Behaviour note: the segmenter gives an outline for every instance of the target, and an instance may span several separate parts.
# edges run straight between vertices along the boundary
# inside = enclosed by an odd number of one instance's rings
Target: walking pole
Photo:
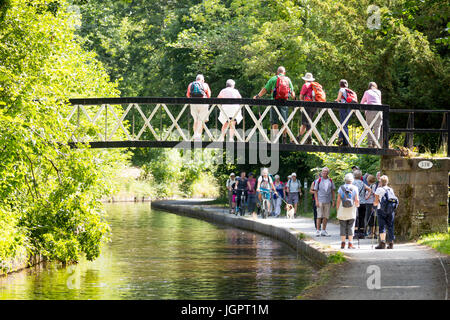
[[[373,250],[373,242],[376,229],[376,227],[377,215],[375,214],[374,217],[374,227],[373,227],[374,229],[372,231],[372,241],[371,239],[372,248]],[[376,209],[372,208],[372,211],[374,214]]]

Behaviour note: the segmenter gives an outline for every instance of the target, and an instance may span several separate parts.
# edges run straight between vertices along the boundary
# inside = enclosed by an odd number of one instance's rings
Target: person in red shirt
[[[306,73],[304,77],[301,78],[305,81],[305,83],[302,87],[300,94],[300,100],[303,101],[315,101],[314,98],[314,92],[311,83],[315,80],[312,74],[310,73]],[[309,130],[311,126],[306,118],[307,117],[302,117],[302,125],[300,129],[300,135],[302,135],[306,132],[307,128]],[[312,120],[315,114],[316,114],[317,108],[308,108],[310,109],[306,109],[306,112],[310,118]],[[309,137],[306,143],[309,144],[311,143],[311,137]]]

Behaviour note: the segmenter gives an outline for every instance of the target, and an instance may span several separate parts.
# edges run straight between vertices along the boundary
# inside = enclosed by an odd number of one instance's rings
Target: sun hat
[[[230,175],[231,178],[231,176],[235,176],[234,172],[233,174],[232,172]]]
[[[306,73],[304,77],[302,77],[303,80],[308,81],[314,81],[315,79],[313,77],[312,73]]]
[[[291,176],[295,176],[296,177],[297,176],[295,172],[291,174]]]

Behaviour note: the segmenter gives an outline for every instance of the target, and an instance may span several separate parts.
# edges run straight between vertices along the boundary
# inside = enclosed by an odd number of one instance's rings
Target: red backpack
[[[347,98],[345,99],[347,103],[358,103],[357,94],[355,92],[348,88],[345,88],[347,94]]]
[[[316,82],[311,82],[312,90],[313,88],[314,97],[314,101],[322,102],[326,102],[326,96],[325,92],[320,84]]]
[[[289,78],[285,76],[278,76],[275,89],[275,99],[281,99],[286,100],[289,98],[290,90]]]

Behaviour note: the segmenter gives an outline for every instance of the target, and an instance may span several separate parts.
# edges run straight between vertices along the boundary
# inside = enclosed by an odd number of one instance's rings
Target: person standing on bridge
[[[358,103],[357,97],[356,93],[352,90],[348,88],[348,82],[344,79],[340,79],[340,88],[336,101],[340,103]],[[343,124],[344,130],[347,136],[346,138],[341,130],[339,133],[339,136],[337,144],[340,146],[348,146],[349,142],[347,138],[349,137],[348,124],[348,120],[347,118],[350,113],[350,108],[344,109],[339,109],[340,121]]]
[[[203,123],[208,122],[208,111],[209,105],[205,104],[191,104],[191,114],[194,120],[193,129],[194,133],[193,137],[194,141],[201,141],[201,139],[203,128]],[[211,91],[208,85],[205,81],[203,75],[199,74],[194,82],[190,83],[188,87],[186,96],[189,98],[211,98]]]
[[[315,82],[315,78],[313,77],[312,73],[307,73],[302,78],[305,82],[302,87],[300,94],[300,101],[322,102],[326,102],[326,95],[322,87],[319,83]],[[307,118],[303,114],[302,119],[302,124],[299,131],[299,135],[297,140],[300,140],[300,136],[306,133],[305,132],[311,128],[311,125]],[[306,112],[311,121],[312,122],[315,115],[317,111],[317,108],[307,108]],[[305,144],[312,144],[312,133],[305,142]]]
[[[220,111],[219,120],[222,124],[222,136],[223,138],[228,126],[230,132],[229,141],[232,142],[234,141],[235,129],[236,121],[238,125],[242,119],[243,119],[239,104],[233,104],[231,105],[222,105],[223,111]],[[229,78],[226,83],[226,88],[221,90],[217,98],[233,98],[238,99],[243,98],[239,92],[235,87],[235,81]],[[220,141],[224,141],[221,137]]]
[[[381,99],[381,93],[377,86],[376,82],[370,82],[369,85],[368,90],[366,90],[361,101],[361,104],[380,105],[382,104]],[[372,132],[374,133],[375,137],[381,145],[381,139],[380,141],[381,134],[382,116],[382,112],[375,122],[372,128]],[[370,125],[375,119],[379,111],[374,111],[366,110],[365,113],[367,124]],[[368,147],[371,148],[377,147],[371,135],[367,135],[368,141]]]
[[[321,174],[321,178],[318,179],[314,187],[315,195],[314,193],[315,202],[316,200],[317,213],[316,236],[329,236],[326,230],[327,222],[329,218],[330,212],[331,207],[335,207],[335,186],[331,178],[329,178],[329,170],[327,167],[323,167]],[[322,230],[320,233],[320,228],[322,225]]]
[[[266,93],[270,93],[272,98],[276,100],[287,100],[290,98],[295,99],[295,93],[294,88],[290,79],[285,75],[286,71],[284,67],[280,66],[277,70],[277,74],[268,80],[268,81],[258,94],[252,98],[257,99],[263,97]],[[273,141],[278,134],[279,130],[279,123],[281,122],[275,109],[273,106],[270,110],[270,121],[272,125],[271,134],[271,141]],[[279,106],[278,108],[283,119],[286,123],[288,117],[289,109],[287,106]],[[283,132],[283,143],[286,143],[286,136],[287,132],[285,129]]]

